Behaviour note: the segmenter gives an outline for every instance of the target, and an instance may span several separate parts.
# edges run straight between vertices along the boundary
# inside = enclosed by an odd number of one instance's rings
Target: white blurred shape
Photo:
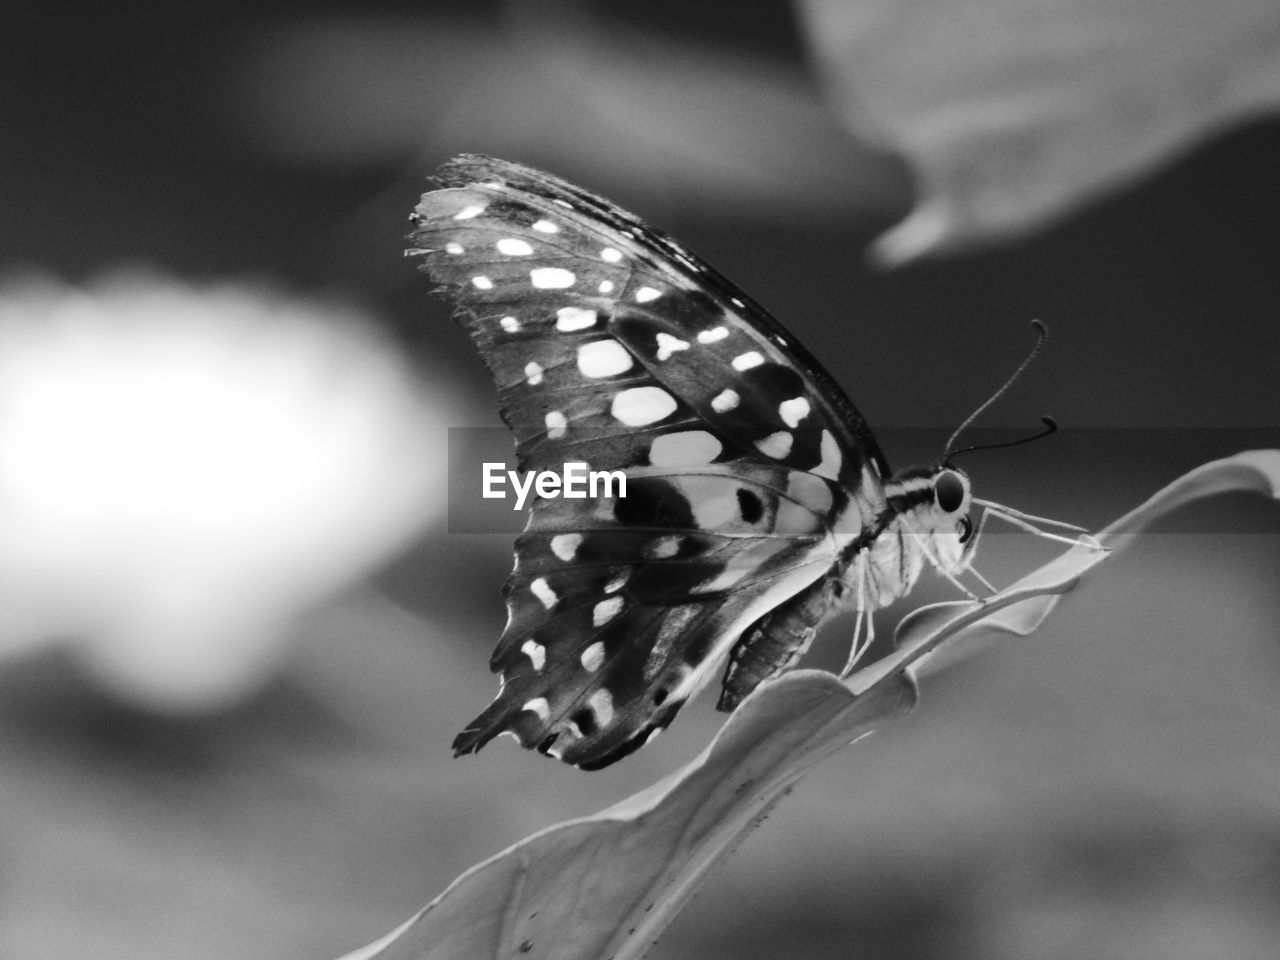
[[[195,289],[153,277],[119,277],[80,291],[47,280],[0,285],[0,654],[20,652],[53,640],[69,641],[95,675],[114,692],[149,708],[174,710],[219,707],[257,689],[285,653],[283,637],[292,616],[385,558],[431,521],[443,503],[445,425],[406,366],[358,311],[231,284]]]

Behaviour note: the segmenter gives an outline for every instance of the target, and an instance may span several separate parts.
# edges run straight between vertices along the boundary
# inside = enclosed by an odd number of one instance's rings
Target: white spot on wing
[[[829,485],[819,478],[810,473],[796,471],[789,474],[786,495],[815,513],[824,514],[833,506],[833,496]]]
[[[647,286],[642,286],[635,292],[635,299],[637,303],[647,303],[653,301],[661,296],[661,292],[654,288]]]
[[[544,578],[539,577],[531,582],[530,589],[537,599],[549,610],[554,607],[558,599],[557,595]]]
[[[598,291],[602,294],[609,294],[614,290],[615,286],[614,282],[610,280],[602,280],[598,287]]]
[[[662,622],[658,636],[644,665],[642,674],[646,682],[651,681],[660,673],[667,672],[669,676],[679,682],[691,672],[691,667],[680,661],[672,662],[671,654],[673,645],[678,638],[685,634],[699,614],[699,606],[691,604],[684,604],[670,610]]]
[[[556,311],[557,317],[556,328],[563,332],[570,332],[590,328],[596,324],[598,317],[597,311],[573,306],[560,308]]]
[[[500,325],[503,330],[507,332],[515,332],[521,330],[521,325],[517,318],[513,316],[505,316],[500,319]]]
[[[719,413],[726,413],[736,408],[740,402],[740,398],[736,391],[730,389],[726,389],[711,400],[712,409]]]
[[[460,255],[465,252],[462,244],[455,242],[448,242],[445,247],[446,252],[451,255]]]
[[[733,488],[719,477],[684,476],[675,481],[689,505],[697,527],[706,530],[713,530],[740,522],[739,504]]]
[[[584,376],[591,378],[599,378],[617,375],[630,369],[633,365],[633,358],[618,341],[610,339],[591,341],[578,347],[577,360],[578,367]]]
[[[625,602],[623,598],[618,596],[613,596],[596,604],[593,609],[592,618],[593,626],[600,627],[607,623],[621,611]]]
[[[679,552],[681,544],[681,537],[674,535],[666,535],[657,538],[649,544],[645,551],[646,556],[652,559],[664,559],[674,556]]]
[[[459,221],[471,219],[477,216],[486,209],[486,205],[480,204],[466,206],[452,218]]]
[[[476,289],[485,291],[493,289],[494,284],[488,276],[478,275],[471,278],[471,282]]]
[[[783,459],[790,453],[794,439],[792,434],[787,431],[777,431],[760,440],[756,441],[755,445],[760,452],[774,459]]]
[[[617,249],[610,247],[606,247],[601,250],[600,255],[601,259],[609,263],[619,263],[623,258],[622,253]]]
[[[545,647],[533,639],[527,639],[522,646],[521,650],[530,660],[535,671],[539,673],[541,672],[545,663]]]
[[[530,281],[536,289],[563,289],[572,286],[576,281],[575,275],[567,269],[556,267],[543,267],[530,270]]]
[[[842,462],[842,458],[838,443],[830,431],[822,430],[820,446],[821,462],[812,472],[817,475],[833,480],[838,480]]]
[[[554,234],[559,231],[559,227],[554,223],[545,219],[541,219],[532,224],[532,229],[539,232],[550,234]]]
[[[496,247],[499,252],[508,256],[526,256],[531,255],[534,251],[532,246],[525,240],[518,238],[501,238],[496,243]]]
[[[718,439],[708,432],[700,430],[691,430],[661,435],[652,442],[649,453],[649,463],[654,466],[698,466],[711,463],[722,451],[722,445]]]
[[[604,587],[605,592],[611,594],[621,589],[626,583],[630,576],[630,568],[625,568],[618,574],[613,577]]]
[[[553,537],[550,542],[550,549],[557,558],[565,562],[571,561],[576,554],[577,549],[583,539],[583,535],[579,533],[569,533],[567,534],[559,534]]]
[[[580,661],[584,669],[592,673],[596,672],[603,663],[605,651],[604,642],[597,641],[586,648],[580,656]],[[597,604],[597,609],[604,604]]]
[[[747,567],[725,569],[716,576],[693,587],[691,593],[711,593],[726,590],[734,586],[750,572]]]
[[[524,370],[526,377],[526,382],[533,386],[542,383],[544,370],[538,363],[531,361],[525,365]]]
[[[730,332],[727,327],[720,325],[697,333],[697,340],[703,344],[710,344],[726,338]]]
[[[676,352],[689,349],[689,343],[666,333],[661,332],[656,335],[658,346],[656,357],[660,362],[668,359]]]
[[[807,399],[803,397],[798,397],[782,402],[779,406],[779,414],[782,419],[789,427],[794,428],[810,413],[811,408]]]
[[[550,711],[548,701],[544,698],[537,698],[528,701],[522,706],[522,710],[531,712],[538,716],[541,721],[545,722],[549,719]]]
[[[688,633],[691,626],[706,610],[697,604],[683,603],[668,609],[661,623],[658,635],[648,656],[642,672],[645,681],[651,681],[659,673],[665,672],[676,680],[688,674],[692,668],[678,658],[673,659],[671,654],[677,641]]]
[[[764,360],[763,356],[757,351],[748,351],[736,357],[731,361],[733,368],[741,372],[763,364]]]
[[[594,711],[598,725],[602,727],[608,726],[612,722],[614,715],[613,699],[608,690],[602,688],[595,691],[588,699],[588,704]]]
[[[629,426],[643,426],[663,420],[677,409],[677,403],[671,395],[661,388],[653,386],[644,386],[623,390],[614,398],[611,408],[611,412],[615,419]]]
[[[560,411],[551,411],[546,414],[544,419],[547,429],[547,435],[549,439],[559,439],[565,435],[567,428],[567,420],[564,414]]]

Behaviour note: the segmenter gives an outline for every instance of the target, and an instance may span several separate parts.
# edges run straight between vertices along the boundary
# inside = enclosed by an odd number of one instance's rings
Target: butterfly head
[[[976,547],[977,531],[970,517],[970,510],[972,499],[969,478],[956,468],[945,467],[935,472],[933,489],[934,497],[929,510],[929,518],[933,525],[935,554],[945,569],[954,574],[967,568]]]
[[[914,537],[925,554],[947,573],[958,574],[968,567],[977,543],[977,530],[970,516],[972,498],[969,478],[961,469],[946,465],[933,468],[913,468],[899,473],[886,483],[885,490],[890,508],[897,514],[905,532]]]

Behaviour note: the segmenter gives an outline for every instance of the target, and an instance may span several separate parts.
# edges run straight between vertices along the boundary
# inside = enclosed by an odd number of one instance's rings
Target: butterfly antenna
[[[953,457],[959,453],[980,449],[989,449],[995,447],[1013,446],[1046,436],[1056,431],[1057,426],[1051,417],[1041,417],[1047,429],[1033,436],[1009,443],[1004,443],[969,447],[962,450],[954,450],[954,445],[962,433],[982,414],[1007,392],[1040,353],[1049,337],[1046,325],[1037,319],[1030,322],[1039,335],[1036,342],[1026,357],[1000,388],[967,417],[953,433],[949,439],[944,450],[943,463],[948,466]]]

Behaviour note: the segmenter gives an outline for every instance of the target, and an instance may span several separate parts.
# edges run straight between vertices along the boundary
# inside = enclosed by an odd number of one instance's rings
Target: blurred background
[[[486,658],[506,618],[498,590],[510,566],[510,536],[447,533],[444,455],[448,428],[497,426],[491,385],[466,339],[402,255],[409,213],[433,168],[456,152],[481,151],[537,164],[605,194],[672,232],[774,311],[846,386],[898,465],[936,458],[940,438],[998,386],[1029,346],[1031,317],[1054,333],[1042,361],[987,417],[987,428],[1024,428],[1051,412],[1065,428],[1057,438],[968,460],[979,496],[1097,528],[1196,463],[1252,446],[1279,445],[1280,180],[1280,14],[1265,0],[1203,4],[965,1],[907,3],[497,2],[132,5],[75,9],[10,0],[0,18],[0,958],[332,958],[388,932],[469,866],[538,828],[612,804],[696,755],[723,719],[699,701],[654,745],[609,770],[586,775],[499,742],[474,758],[451,760],[449,740],[495,693]],[[1106,566],[1036,635],[933,678],[915,715],[813,773],[706,887],[653,951],[654,958],[1265,958],[1280,940],[1280,599],[1280,506],[1239,496],[1187,510]],[[978,566],[999,585],[1053,555],[1046,545],[1003,534],[985,538]],[[837,621],[808,663],[842,664],[850,623]],[[911,604],[950,596],[930,581]]]

